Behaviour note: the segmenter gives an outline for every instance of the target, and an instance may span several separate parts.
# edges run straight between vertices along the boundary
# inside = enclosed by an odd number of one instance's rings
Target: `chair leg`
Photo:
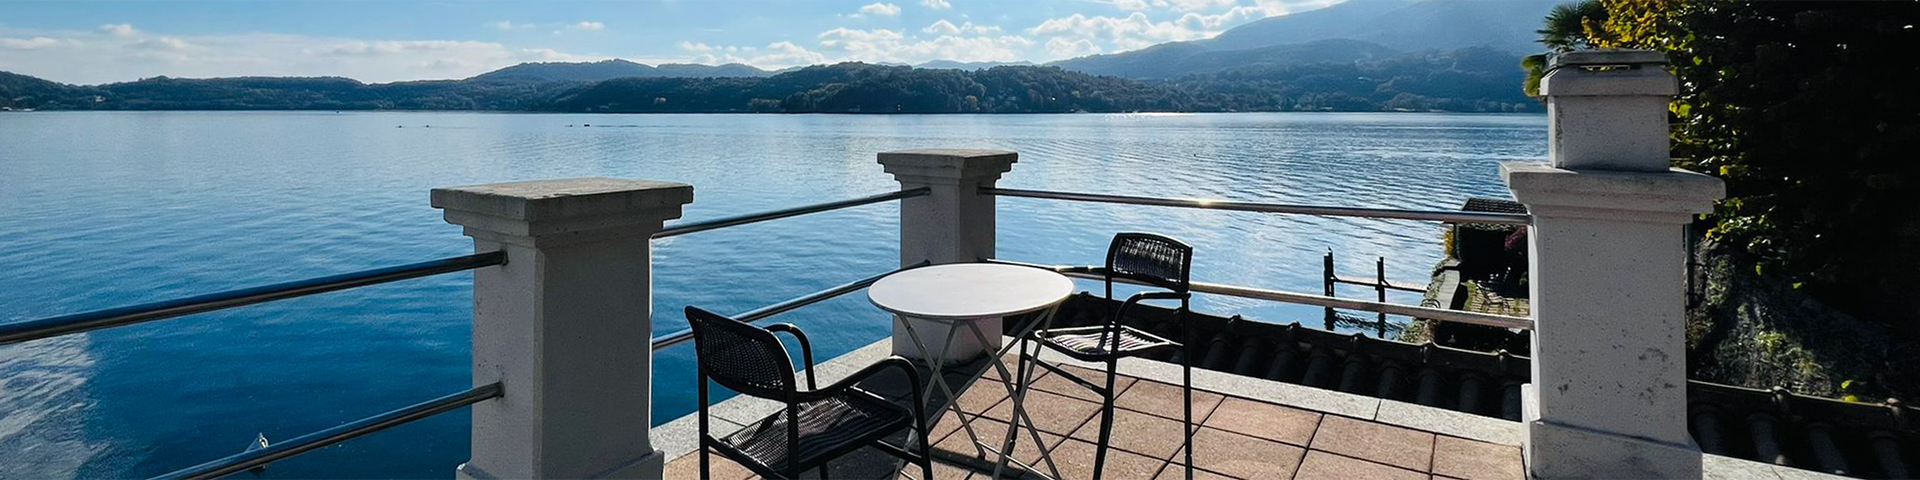
[[[1093,480],[1101,480],[1104,473],[1104,463],[1110,447],[1110,438],[1112,427],[1116,397],[1114,393],[1117,374],[1117,361],[1110,359],[1107,363],[1107,380],[1103,397],[1103,402],[1101,414],[1101,423],[1094,465]]]
[[[1193,440],[1194,436],[1193,415],[1193,399],[1192,378],[1190,361],[1192,354],[1184,355],[1182,363],[1183,373],[1183,397],[1184,413],[1183,432],[1186,472],[1186,480],[1194,480],[1194,447]]]
[[[711,480],[710,473],[710,453],[706,447],[703,445],[699,448],[700,474],[700,480]]]
[[[816,467],[816,470],[820,479],[821,480],[829,480],[829,464],[823,463],[818,467]]]

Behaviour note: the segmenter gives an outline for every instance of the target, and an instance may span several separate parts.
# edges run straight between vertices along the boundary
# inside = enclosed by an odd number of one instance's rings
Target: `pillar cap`
[[[1540,94],[1544,96],[1672,96],[1679,92],[1676,78],[1663,68],[1668,63],[1663,53],[1644,50],[1612,49],[1570,51],[1552,57],[1547,75],[1541,80]]]
[[[1664,223],[1687,223],[1693,214],[1711,212],[1715,201],[1725,197],[1724,182],[1719,178],[1676,168],[1663,172],[1569,170],[1532,162],[1506,162],[1500,166],[1502,180],[1507,182],[1517,201],[1525,204],[1533,215],[1591,218]]]
[[[595,177],[486,184],[432,189],[431,206],[444,210],[447,222],[464,226],[470,236],[482,232],[495,237],[535,237],[578,234],[593,231],[644,229],[658,230],[665,219],[679,218],[681,206],[693,200],[693,187],[684,183]]]
[[[878,163],[882,164],[886,172],[894,174],[899,180],[954,180],[980,178],[998,178],[1001,174],[1009,171],[1018,160],[1018,153],[1009,151],[977,149],[916,149],[903,151],[883,152],[878,154]]]

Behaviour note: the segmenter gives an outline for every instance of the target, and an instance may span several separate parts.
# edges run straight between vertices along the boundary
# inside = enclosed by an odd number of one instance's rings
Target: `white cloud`
[[[901,31],[885,29],[860,30],[841,27],[823,32],[818,37],[823,50],[841,54],[837,59],[876,62],[918,63],[936,59],[969,62],[994,61],[1011,61],[1021,59],[1024,48],[1034,46],[1035,42],[1024,37],[1011,35],[989,36],[942,35],[929,39],[911,38]]]
[[[97,31],[110,35],[123,37],[132,36],[139,33],[131,24],[120,23],[122,24],[104,24],[97,28]]]
[[[922,5],[935,10],[943,10],[952,8],[952,5],[946,0],[922,0]]]
[[[1101,48],[1088,39],[1069,40],[1057,37],[1049,40],[1046,44],[1049,53],[1056,58],[1072,58],[1101,53]]]
[[[505,32],[520,31],[538,29],[552,29],[554,34],[559,34],[569,31],[597,31],[604,30],[606,26],[603,22],[589,21],[583,21],[571,23],[519,23],[503,20],[482,24],[486,27]]]
[[[1041,24],[1026,30],[1027,34],[1063,40],[1057,43],[1049,40],[1049,52],[1059,58],[1062,52],[1084,53],[1088,50],[1074,45],[1082,39],[1096,46],[1106,45],[1105,51],[1120,51],[1137,49],[1165,42],[1196,40],[1212,37],[1227,29],[1252,20],[1291,13],[1296,7],[1322,6],[1339,0],[1306,0],[1291,2],[1283,0],[1255,0],[1253,5],[1237,5],[1231,0],[1153,0],[1154,5],[1178,10],[1189,9],[1175,19],[1156,21],[1145,11],[1135,11],[1123,17],[1078,14],[1045,20]],[[1205,10],[1224,5],[1235,5],[1225,11],[1206,13],[1190,10]],[[1114,0],[1115,7],[1144,7],[1124,0]]]
[[[1169,8],[1181,12],[1190,12],[1206,10],[1219,7],[1228,7],[1236,4],[1237,0],[1153,0],[1154,5]]]
[[[889,3],[874,3],[860,7],[857,11],[859,15],[892,16],[898,16],[901,10],[899,6]]]
[[[1139,11],[1148,9],[1150,4],[1145,0],[1112,0],[1111,4],[1117,8],[1129,11]]]
[[[999,33],[1001,29],[996,26],[977,26],[970,22],[966,22],[960,25],[956,25],[946,20],[940,20],[920,30],[921,32],[939,35],[954,35],[958,34],[987,35]]]
[[[53,32],[27,38],[0,38],[0,64],[15,72],[70,83],[92,84],[133,80],[162,75],[178,77],[255,76],[344,76],[372,82],[434,78],[462,78],[525,61],[593,61],[607,57],[570,54],[548,49],[516,48],[493,42],[438,40],[387,41],[268,33],[185,35],[160,35],[128,28]]]
[[[62,43],[55,39],[44,37],[34,37],[25,39],[13,38],[0,38],[0,49],[30,50],[54,47]]]
[[[1089,16],[1077,13],[1071,16],[1046,20],[1039,25],[1027,30],[1029,34],[1047,36],[1060,36],[1072,39],[1104,40],[1121,49],[1128,50],[1140,48],[1163,42],[1192,40],[1209,37],[1210,33],[1191,28],[1184,22],[1153,22],[1144,12],[1134,12],[1127,17]]]
[[[178,38],[161,36],[160,37],[142,40],[131,45],[133,47],[151,50],[168,51],[174,51],[176,52],[190,50],[193,46],[187,42]]]
[[[679,45],[682,50],[698,54],[690,60],[695,63],[711,64],[740,63],[753,65],[760,68],[777,69],[795,66],[818,64],[827,62],[826,56],[787,41],[771,43],[764,48],[759,48],[748,46],[717,46],[691,41],[682,41]]]

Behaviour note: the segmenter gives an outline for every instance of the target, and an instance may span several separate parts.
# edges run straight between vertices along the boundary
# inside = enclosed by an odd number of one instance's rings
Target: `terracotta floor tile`
[[[933,480],[964,480],[983,479],[987,474],[977,474],[973,470],[957,465],[936,459],[933,463]],[[902,469],[901,474],[896,476],[894,480],[923,479],[922,471],[918,465],[909,464]]]
[[[1435,439],[1435,434],[1333,415],[1327,415],[1312,440],[1311,448],[1423,472],[1430,470]]]
[[[959,405],[963,411],[976,415],[986,412],[1009,397],[1006,388],[997,380],[983,378],[965,391],[960,393]]]
[[[1178,385],[1145,380],[1138,380],[1115,400],[1118,407],[1178,420],[1184,416],[1181,404],[1182,388]],[[1223,395],[1196,389],[1193,393],[1193,416],[1195,423],[1201,423],[1222,401]]]
[[[697,451],[683,456],[667,463],[664,472],[664,480],[696,480],[701,478],[699,454]],[[711,480],[741,480],[756,476],[751,471],[719,454],[711,454]]]
[[[1247,480],[1288,479],[1298,468],[1306,450],[1300,447],[1211,428],[1202,428],[1196,433],[1194,462],[1198,468]],[[1184,465],[1185,459],[1184,451],[1179,451],[1171,459],[1177,465]]]
[[[1166,460],[1143,456],[1117,449],[1108,449],[1103,479],[1151,479],[1167,464]],[[1053,450],[1052,457],[1065,480],[1070,479],[1082,480],[1092,478],[1093,469],[1097,448],[1091,443],[1070,439]],[[1040,471],[1048,472],[1044,464],[1039,464]]]
[[[1225,399],[1204,422],[1205,426],[1212,427],[1261,438],[1302,446],[1307,445],[1321,424],[1321,414],[1309,411],[1230,397]]]
[[[1161,470],[1158,476],[1154,477],[1154,480],[1186,480],[1186,470],[1182,464],[1169,464]],[[1196,480],[1255,480],[1253,479],[1237,479],[1200,469],[1195,469],[1193,479]],[[1277,480],[1283,480],[1290,477],[1281,476],[1283,477],[1269,477]]]
[[[1099,394],[1076,383],[1067,377],[1049,372],[1049,374],[1032,382],[1033,388],[1040,390],[1098,403],[1104,401]],[[1070,365],[1062,365],[1061,367],[1082,379],[1104,387],[1106,375],[1105,370],[1093,370]],[[1115,390],[1123,394],[1137,379],[1120,374],[1115,380]],[[1037,366],[1035,371],[1046,371]]]
[[[936,442],[935,449],[959,456],[978,458],[979,452],[971,443],[965,432],[956,431]],[[1008,424],[988,419],[977,419],[973,425],[981,440],[998,449],[1004,442]],[[1041,449],[1035,448],[1031,433],[1023,427],[1018,432],[1019,440],[1016,444],[1013,458],[1025,462],[1031,462],[1038,458]],[[1042,432],[1040,436],[1047,450],[1056,448],[1066,437]],[[992,453],[988,453],[987,462],[997,461]],[[936,456],[943,455],[936,451]],[[982,479],[988,475],[981,475]]]
[[[1062,435],[1070,434],[1099,411],[1100,404],[1072,398],[1037,390],[1030,390],[1026,395],[1025,407],[1028,414],[1039,429],[1046,432]],[[988,411],[986,417],[1006,421],[1012,417],[1012,401],[1001,403]]]
[[[1294,480],[1429,480],[1429,475],[1418,472],[1341,456],[1315,450],[1308,452]]]
[[[1182,424],[1178,421],[1123,409],[1115,409],[1110,445],[1123,450],[1158,458],[1168,458],[1183,447]],[[1070,436],[1077,439],[1097,444],[1100,430],[1100,416],[1096,414]]]
[[[961,422],[958,417],[950,411],[944,411],[941,416],[937,417],[934,424],[930,428],[929,438],[933,439],[937,441],[945,437],[962,428]],[[974,426],[976,429],[981,428],[985,425],[983,420],[974,420]]]
[[[1524,480],[1525,476],[1521,452],[1518,447],[1494,444],[1444,436],[1438,436],[1435,445],[1432,473],[1467,480]]]

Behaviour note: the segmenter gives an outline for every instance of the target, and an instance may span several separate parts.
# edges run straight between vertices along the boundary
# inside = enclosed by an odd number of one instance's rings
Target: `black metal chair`
[[[1107,377],[1103,387],[1039,359],[1022,348],[1020,385],[1028,384],[1029,361],[1101,395],[1103,399],[1093,479],[1100,480],[1110,442],[1116,396],[1114,390],[1119,359],[1152,355],[1168,349],[1185,349],[1193,341],[1176,342],[1124,324],[1129,309],[1140,302],[1150,300],[1179,300],[1176,320],[1182,319],[1189,308],[1192,248],[1183,242],[1163,236],[1145,233],[1120,233],[1112,239],[1104,267],[1096,271],[1104,276],[1107,300],[1114,300],[1114,280],[1123,279],[1144,283],[1164,290],[1142,292],[1129,297],[1098,325],[1047,329],[1034,332],[1030,338],[1075,360],[1105,363]],[[1193,478],[1191,350],[1182,357],[1187,479]]]
[[[819,467],[819,478],[827,479],[826,462],[868,445],[921,466],[923,480],[932,480],[930,447],[919,374],[908,360],[895,356],[880,361],[824,388],[817,387],[810,344],[800,329],[790,324],[776,324],[761,328],[691,306],[685,312],[693,331],[698,359],[698,379],[701,479],[709,479],[710,451],[716,451],[762,476],[779,479],[798,479],[803,472]],[[744,395],[784,402],[784,409],[721,438],[710,434],[708,379]],[[905,372],[912,389],[912,411],[860,387],[856,384],[891,367]],[[799,341],[806,366],[806,391],[798,388],[793,365],[785,347],[773,332],[788,332]],[[910,435],[904,448],[884,442],[884,438],[909,427],[918,433],[919,452],[909,452],[914,436]]]

